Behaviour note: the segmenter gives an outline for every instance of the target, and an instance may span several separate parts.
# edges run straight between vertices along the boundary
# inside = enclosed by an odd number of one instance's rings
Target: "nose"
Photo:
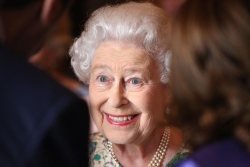
[[[128,100],[125,95],[126,91],[122,83],[120,82],[118,83],[114,83],[110,89],[108,93],[108,103],[112,106],[110,107],[116,108],[121,107],[123,105],[128,104]]]

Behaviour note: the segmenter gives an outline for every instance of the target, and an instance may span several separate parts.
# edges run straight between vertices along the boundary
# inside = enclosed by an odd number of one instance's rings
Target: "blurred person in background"
[[[79,36],[81,33],[83,29],[83,26],[90,16],[93,11],[105,5],[116,5],[128,1],[126,0],[77,0],[73,5],[70,11],[69,10],[69,15],[72,22],[72,33],[74,38]],[[133,0],[136,1],[141,1],[139,0]]]
[[[144,0],[150,2],[151,2],[162,8],[167,14],[171,16],[175,16],[175,14],[176,14],[178,10],[181,6],[186,0]]]
[[[88,103],[88,97],[89,99],[88,90],[88,86],[84,84],[77,79],[72,72],[73,72],[72,68],[70,65],[70,59],[68,53],[69,48],[72,43],[73,39],[71,32],[71,21],[67,12],[63,16],[60,20],[56,27],[53,31],[50,36],[46,41],[44,45],[39,52],[29,58],[29,61],[41,69],[46,71],[50,75],[59,83],[73,92]],[[98,131],[90,116],[90,134]]]
[[[64,14],[64,15],[60,20],[53,32],[50,36],[46,41],[44,45],[37,53],[30,57],[29,61],[41,69],[45,70],[49,74],[54,78],[61,84],[88,102],[88,87],[80,82],[73,75],[72,77],[71,71],[73,72],[72,68],[70,65],[70,59],[68,55],[68,51],[71,44],[73,40],[73,36],[71,34],[71,23],[68,14]]]
[[[170,117],[172,111],[168,108],[170,101],[170,93],[168,84],[169,74],[169,56],[168,52],[169,48],[170,32],[170,19],[166,13],[161,9],[150,3],[143,3],[130,2],[112,6],[105,6],[96,10],[87,22],[81,36],[75,41],[70,50],[72,65],[76,74],[80,80],[89,85],[89,104],[92,117],[97,126],[99,133],[90,134],[90,167],[101,167],[105,166],[116,167],[143,167],[147,166],[152,167],[170,167],[182,161],[189,153],[185,146],[182,133],[173,123]]]
[[[187,133],[187,141],[194,153],[178,167],[250,167],[250,46],[250,0],[188,0],[180,9],[174,21],[172,36],[172,60],[170,80],[170,84],[172,91],[174,108],[177,113],[177,117],[181,126]]]
[[[0,0],[0,77],[1,77],[0,90],[0,165],[5,167],[12,166],[18,167],[29,166],[88,166],[88,147],[89,117],[87,104],[73,93],[62,86],[43,71],[30,64],[28,60],[32,55],[39,51],[60,18],[70,7],[73,1],[69,0]]]

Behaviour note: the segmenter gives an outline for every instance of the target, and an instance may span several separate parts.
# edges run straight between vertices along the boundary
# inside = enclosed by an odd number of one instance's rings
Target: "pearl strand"
[[[152,159],[148,165],[148,167],[159,167],[161,164],[164,158],[165,153],[166,155],[167,147],[169,142],[170,134],[170,129],[169,127],[165,127],[163,135],[161,141],[157,150]],[[113,151],[113,147],[111,142],[109,140],[106,144],[106,148],[107,147],[109,152],[114,160],[120,165],[119,161],[118,160]]]
[[[159,167],[161,164],[165,156],[167,150],[168,142],[169,144],[170,133],[170,129],[171,128],[167,127],[164,129],[164,133],[163,135],[159,146],[153,158],[149,164],[148,163],[148,167]]]

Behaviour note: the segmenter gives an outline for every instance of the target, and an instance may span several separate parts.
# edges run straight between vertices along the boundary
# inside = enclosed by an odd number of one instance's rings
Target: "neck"
[[[128,144],[113,144],[114,149],[116,149],[116,151],[122,153],[126,155],[127,154],[129,155],[134,153],[135,154],[141,157],[145,157],[144,156],[149,154],[151,152],[155,152],[152,150],[156,150],[159,145],[160,142],[163,134],[164,132],[164,127],[154,130],[153,132],[150,136],[142,138],[144,139],[139,141],[138,141]],[[149,137],[151,136],[155,136],[153,137]]]
[[[164,131],[164,129],[163,128],[158,130],[151,135],[155,137],[148,137],[148,140],[141,142],[143,143],[137,144],[133,144],[121,145],[113,144],[112,146],[113,151],[118,162],[123,166],[132,166],[143,167],[148,166],[148,165],[156,153],[159,146],[161,142]],[[161,161],[162,164],[162,160],[165,158],[162,158]],[[166,143],[165,143],[166,145],[168,144]],[[166,141],[168,140],[163,140]]]

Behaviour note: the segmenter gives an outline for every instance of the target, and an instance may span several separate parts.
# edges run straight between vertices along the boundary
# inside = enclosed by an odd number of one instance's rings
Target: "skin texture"
[[[147,52],[138,48],[131,46],[112,43],[107,43],[102,45],[96,50],[93,61],[89,89],[89,95],[91,114],[99,130],[103,134],[113,143],[113,147],[116,155],[123,165],[138,162],[136,166],[144,166],[148,164],[158,147],[164,127],[166,124],[164,117],[164,112],[168,104],[169,91],[167,85],[160,82],[160,77],[156,62],[151,57]],[[117,123],[108,119],[107,115],[110,115],[114,117],[122,116],[137,115],[128,123]],[[174,141],[168,156],[171,158],[179,148],[181,141],[179,139],[177,145]],[[172,132],[176,131],[174,138],[181,138],[179,133],[174,127]],[[135,160],[136,156],[140,156],[139,160]],[[127,158],[119,158],[119,156],[124,157],[125,154]],[[143,163],[139,161],[143,159]],[[130,155],[132,158],[129,160]]]

